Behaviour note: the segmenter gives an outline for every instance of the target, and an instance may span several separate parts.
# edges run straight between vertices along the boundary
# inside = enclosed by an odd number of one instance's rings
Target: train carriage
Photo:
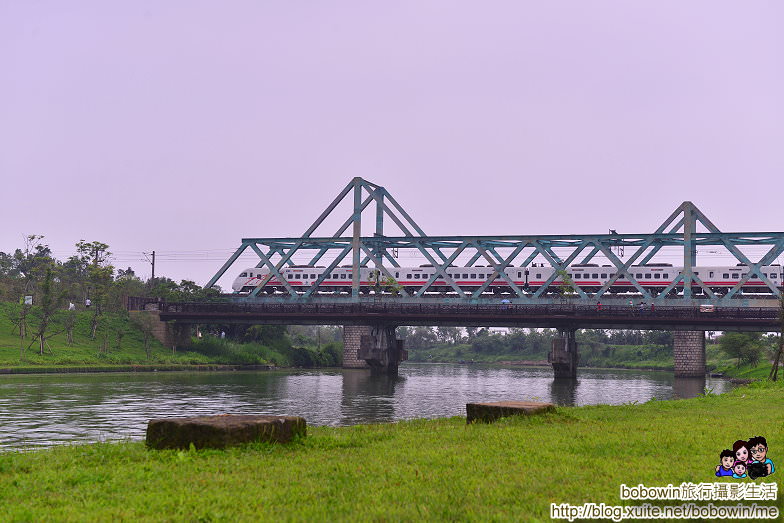
[[[447,267],[446,272],[451,282],[439,274],[425,292],[443,294],[454,294],[456,285],[462,292],[473,293],[483,287],[486,293],[502,294],[515,292],[510,283],[527,292],[535,292],[553,278],[554,268],[535,263],[527,267],[508,266],[503,274],[488,282],[496,272],[492,266]],[[734,266],[706,266],[693,268],[693,274],[715,293],[724,295],[749,273],[747,265],[738,264]],[[656,294],[666,291],[683,270],[679,267],[665,264],[644,264],[630,267],[628,271],[638,284]],[[594,293],[615,277],[616,268],[608,265],[588,264],[576,264],[567,268],[565,272],[571,283],[588,293]],[[267,268],[248,268],[241,272],[232,285],[234,293],[247,294],[263,283],[263,291],[270,294],[285,292],[283,282],[276,276],[270,277]],[[436,269],[429,264],[416,267],[393,267],[388,269],[394,280],[394,287],[409,293],[417,292],[436,275]],[[291,266],[280,270],[281,277],[298,293],[304,293],[319,281],[326,268],[318,266]],[[350,293],[352,286],[352,270],[350,266],[344,266],[330,271],[318,285],[318,293]],[[761,278],[754,273],[741,287],[743,294],[770,294],[771,290]],[[366,293],[377,287],[377,271],[364,266],[360,271],[360,291]],[[780,265],[771,265],[761,268],[762,275],[781,290],[784,274]],[[625,275],[616,279],[608,290],[610,294],[638,292],[636,286]],[[559,273],[548,286],[548,292],[559,292],[565,283]],[[683,281],[679,281],[671,290],[674,295],[683,291]],[[697,282],[692,282],[692,292],[699,294],[704,291]],[[388,283],[380,286],[382,291],[392,291]],[[380,280],[387,280],[382,273]]]

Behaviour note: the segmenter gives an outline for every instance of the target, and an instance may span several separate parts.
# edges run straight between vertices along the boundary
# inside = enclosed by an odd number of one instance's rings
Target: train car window
[[[399,276],[399,272],[395,272],[395,277],[396,279],[399,278],[400,274]]]
[[[697,271],[696,270],[693,274],[696,276],[699,276],[699,272]]]
[[[338,279],[338,275],[336,274],[332,274],[331,278],[334,279]]]
[[[311,274],[310,277],[312,279],[316,279],[317,275],[315,274]]]
[[[468,279],[469,275],[468,277],[468,274],[464,273],[463,275],[462,273],[462,278],[464,279]]]
[[[476,274],[471,274],[470,277],[472,279],[476,279],[477,275],[476,277]]]
[[[244,272],[240,274],[240,277],[247,277],[247,273],[244,273]]]
[[[729,273],[725,273],[721,276],[723,276],[723,279],[729,279],[730,276]]]
[[[751,278],[754,279],[759,279],[758,275],[756,274],[752,274]]]
[[[745,278],[747,275],[747,273],[742,273],[742,277]]]
[[[407,274],[407,279],[412,279],[412,275],[411,274]]]
[[[636,273],[636,278],[638,279],[642,279],[643,277],[643,275],[639,273],[637,275]]]
[[[581,279],[581,273],[577,273],[575,274],[574,275],[574,279]]]
[[[771,273],[770,276],[771,279],[775,279],[777,278],[777,274],[775,273]]]
[[[709,277],[712,278],[714,277],[714,272],[712,271],[710,272],[709,273]]]
[[[295,274],[294,278],[296,279],[300,279],[300,277],[301,277],[299,273]]]
[[[644,277],[646,278],[644,279],[651,279],[652,277],[650,273],[646,273]]]
[[[341,274],[340,277],[342,279],[347,279],[347,275],[344,273],[345,274]]]
[[[739,279],[739,274],[734,273],[733,275],[732,273],[732,278],[735,279]]]
[[[537,273],[536,276],[537,279],[541,279],[542,278],[541,273]]]
[[[597,274],[592,274],[592,278],[594,279],[598,279],[599,275]]]
[[[654,279],[660,279],[660,273],[655,273],[653,276]]]
[[[606,273],[602,273],[601,276],[602,279],[606,279],[607,278],[607,274]]]

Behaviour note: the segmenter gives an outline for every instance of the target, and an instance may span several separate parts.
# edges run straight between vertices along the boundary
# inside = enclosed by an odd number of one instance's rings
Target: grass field
[[[463,418],[412,421],[382,425],[310,428],[307,437],[290,445],[257,445],[223,451],[148,451],[141,442],[58,447],[48,450],[0,454],[0,521],[96,521],[119,520],[249,521],[274,519],[320,521],[474,520],[549,521],[549,503],[577,503],[640,504],[619,500],[619,484],[652,486],[720,481],[713,475],[720,451],[739,439],[765,435],[773,462],[784,467],[784,385],[759,383],[719,396],[709,395],[689,400],[653,401],[644,404],[559,408],[552,414],[523,418],[509,418],[493,425],[466,425]],[[767,481],[782,482],[780,470]],[[776,505],[782,509],[781,493]]]

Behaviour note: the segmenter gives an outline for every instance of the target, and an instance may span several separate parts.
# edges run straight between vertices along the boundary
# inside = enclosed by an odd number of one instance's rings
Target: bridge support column
[[[705,331],[673,331],[674,376],[679,377],[700,377],[705,375],[706,371]]]
[[[575,379],[577,375],[577,366],[579,358],[576,340],[575,339],[575,329],[558,329],[558,336],[552,340],[551,351],[548,356],[548,361],[552,364],[555,378],[560,378]]]
[[[343,341],[344,345],[343,354],[343,368],[369,368],[368,364],[365,360],[358,358],[358,353],[360,348],[363,335],[370,335],[372,330],[371,326],[359,326],[347,325],[343,327]]]
[[[160,311],[130,311],[131,318],[145,329],[166,348],[175,349],[185,349],[191,346],[193,330],[191,324],[187,324],[169,321],[170,322],[160,321]]]
[[[399,363],[407,359],[407,352],[403,348],[403,340],[396,338],[396,327],[387,325],[375,325],[370,328],[370,333],[362,335],[357,358],[366,361],[373,374],[397,375]]]

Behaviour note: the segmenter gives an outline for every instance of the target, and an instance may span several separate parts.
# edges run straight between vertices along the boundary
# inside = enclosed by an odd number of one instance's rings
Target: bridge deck
[[[701,312],[698,307],[660,307],[640,309],[627,306],[554,305],[486,304],[400,303],[266,303],[258,302],[142,303],[131,304],[131,308],[159,310],[161,320],[189,323],[288,324],[313,324],[356,325],[376,324],[397,325],[526,327],[668,330],[715,330],[778,331],[781,325],[778,308],[764,307],[717,307],[711,312]]]

